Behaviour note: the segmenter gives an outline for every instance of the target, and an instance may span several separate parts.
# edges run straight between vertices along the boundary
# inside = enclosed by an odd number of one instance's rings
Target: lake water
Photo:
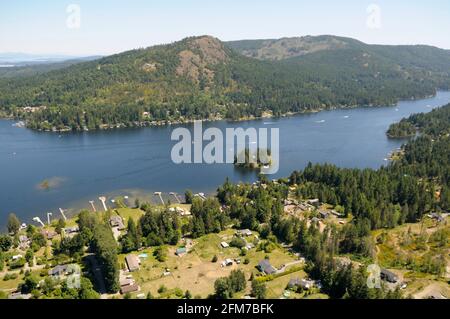
[[[164,192],[166,200],[170,191],[183,194],[186,189],[191,189],[195,192],[212,193],[228,177],[234,181],[254,181],[257,177],[255,173],[238,170],[231,164],[173,164],[170,155],[172,147],[175,143],[169,139],[174,126],[63,134],[38,132],[13,126],[11,121],[0,120],[0,227],[5,225],[8,213],[14,212],[25,222],[30,222],[35,215],[46,221],[46,212],[53,212],[53,217],[60,218],[58,207],[69,209],[69,213],[74,213],[83,208],[90,208],[88,200],[95,200],[96,208],[100,208],[99,196],[104,195],[108,197],[108,205],[112,206],[111,199],[118,195],[128,195],[131,205],[135,197],[155,203],[159,200],[151,194],[157,191]],[[450,102],[450,92],[439,92],[435,97],[422,100],[400,102],[396,107],[359,108],[344,110],[334,110],[279,119],[269,119],[241,122],[210,122],[202,124],[204,128],[217,127],[223,130],[228,127],[280,128],[280,171],[269,178],[286,177],[294,170],[301,169],[310,161],[314,163],[333,163],[341,167],[376,168],[387,164],[386,158],[391,151],[401,146],[402,141],[388,139],[385,134],[389,125],[413,113],[425,112]],[[39,185],[46,179],[50,187],[44,190]],[[191,130],[193,125],[183,125]]]

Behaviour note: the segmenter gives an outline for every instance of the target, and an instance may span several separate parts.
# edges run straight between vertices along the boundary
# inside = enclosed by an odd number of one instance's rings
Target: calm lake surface
[[[14,212],[27,224],[35,215],[46,221],[46,212],[53,212],[53,218],[60,218],[58,207],[68,209],[71,214],[81,209],[90,207],[88,200],[95,200],[96,208],[100,208],[99,196],[107,195],[109,206],[113,205],[111,199],[119,195],[127,195],[131,205],[136,197],[157,203],[157,198],[152,195],[156,191],[164,192],[167,199],[169,191],[183,194],[186,189],[191,189],[195,192],[212,193],[228,177],[235,182],[256,180],[256,173],[239,171],[231,164],[173,164],[170,155],[174,142],[170,138],[174,126],[64,134],[36,132],[27,129],[14,127],[12,121],[0,120],[0,227],[4,227],[8,213]],[[396,107],[360,108],[345,110],[334,110],[279,119],[269,119],[241,122],[213,122],[203,123],[203,128],[218,127],[224,131],[228,127],[280,128],[280,170],[269,178],[286,177],[294,170],[303,168],[308,162],[319,163],[329,162],[343,167],[376,168],[387,164],[386,158],[391,151],[401,146],[404,141],[390,140],[384,135],[389,125],[413,113],[425,112],[450,102],[450,92],[438,92],[437,96],[422,100],[400,102]],[[46,179],[50,189],[43,189],[38,186]],[[191,130],[193,125],[183,125]]]

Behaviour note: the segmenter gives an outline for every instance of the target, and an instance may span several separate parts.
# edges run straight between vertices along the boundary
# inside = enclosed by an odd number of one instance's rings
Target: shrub
[[[166,287],[163,285],[161,285],[158,289],[158,293],[161,294],[167,291],[167,287]]]
[[[243,238],[237,237],[235,237],[231,240],[230,245],[230,246],[238,248],[242,248],[246,246],[246,242]]]

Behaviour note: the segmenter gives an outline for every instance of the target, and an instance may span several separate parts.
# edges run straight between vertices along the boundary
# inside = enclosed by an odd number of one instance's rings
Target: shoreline
[[[130,199],[133,198],[126,190],[130,190],[119,187],[110,191],[101,191],[93,193],[94,195],[83,196],[70,197],[69,201],[65,201],[65,202],[61,204],[63,208],[69,208],[69,210],[76,214],[82,209],[89,209],[89,199],[95,199],[101,195],[106,195],[109,199],[114,198],[121,195],[126,195],[130,196]],[[178,191],[180,193],[184,192],[185,189],[190,188],[194,191],[198,192],[213,193],[217,186],[220,186],[225,179],[227,175],[224,175],[221,181],[210,188],[203,183],[200,186],[200,188],[192,187],[182,187],[179,189],[175,188],[171,188],[170,191]],[[155,187],[144,188],[134,189],[141,193],[145,193],[145,197],[152,197],[153,191],[160,190],[164,191],[168,194],[169,190],[165,189],[161,189],[157,186]],[[57,206],[54,208],[50,208],[42,210],[42,214],[38,212],[36,215],[40,215],[45,216],[43,212],[47,210],[58,214],[58,208]],[[386,156],[394,152],[396,147],[393,147],[385,152],[382,156],[387,158],[391,156]],[[26,216],[28,215],[26,211],[20,214],[26,218],[26,220],[30,220],[32,218]],[[378,166],[372,168],[377,169],[381,166],[387,165],[380,160]],[[433,105],[440,105],[441,101],[436,100]],[[252,181],[256,180],[256,176],[251,176]],[[144,199],[144,196],[138,195],[141,200]],[[388,106],[385,106],[386,110],[390,110]],[[297,169],[303,169],[299,166],[296,166]],[[21,212],[13,209],[16,213]],[[427,104],[422,102],[419,106],[423,104]],[[370,110],[370,107],[365,109]],[[427,109],[423,108],[426,110],[430,110],[432,109]],[[153,202],[157,202],[156,201],[152,199]],[[440,91],[443,92],[449,92],[447,91]],[[253,173],[249,173],[249,174],[253,175]],[[125,191],[125,193],[121,192]]]
[[[263,116],[247,116],[236,119],[229,119],[221,117],[217,117],[205,119],[161,120],[135,122],[112,124],[102,124],[100,128],[96,129],[88,129],[86,128],[74,130],[70,128],[60,129],[53,128],[52,130],[34,129],[27,127],[25,118],[17,118],[13,116],[3,116],[0,111],[0,120],[4,120],[25,121],[25,128],[36,132],[57,133],[68,133],[93,132],[114,130],[130,128],[139,128],[165,126],[191,124],[196,121],[209,122],[217,122],[224,121],[234,123],[257,120],[270,119],[279,118],[277,119],[293,117],[301,115],[314,114],[325,111],[336,110],[340,110],[360,108],[371,108],[392,107],[396,106],[401,102],[425,100],[436,97],[439,92],[450,92],[450,91],[436,89],[434,94],[416,98],[404,99],[399,98],[396,102],[389,105],[378,105],[374,104],[362,105],[345,105],[328,107],[312,110],[308,110],[296,112],[287,112],[277,116],[273,115],[272,111],[268,110],[263,111]]]

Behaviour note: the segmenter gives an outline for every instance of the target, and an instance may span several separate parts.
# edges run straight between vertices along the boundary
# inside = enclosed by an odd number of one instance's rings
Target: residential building
[[[276,268],[271,265],[269,260],[268,259],[264,259],[259,262],[257,266],[258,270],[268,275],[276,272]]]
[[[131,255],[127,255],[125,259],[126,261],[127,266],[130,272],[136,271],[140,269],[140,261],[138,257],[134,255],[130,254]]]

